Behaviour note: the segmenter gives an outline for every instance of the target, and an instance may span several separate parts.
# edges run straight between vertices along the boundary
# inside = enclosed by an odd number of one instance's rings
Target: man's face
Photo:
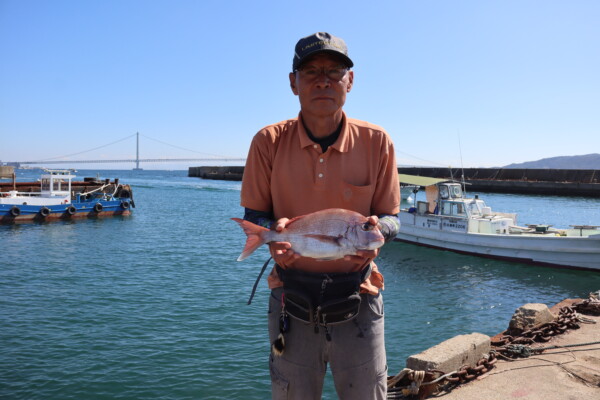
[[[292,90],[294,94],[298,95],[303,114],[319,117],[325,117],[334,115],[341,110],[345,102],[346,94],[351,90],[353,82],[353,71],[347,71],[340,70],[347,68],[340,59],[332,55],[326,53],[322,53],[314,56],[305,61],[296,73],[290,73],[289,77]]]

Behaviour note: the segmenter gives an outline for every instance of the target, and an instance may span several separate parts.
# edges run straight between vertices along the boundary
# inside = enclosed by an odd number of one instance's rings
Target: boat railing
[[[41,196],[41,192],[22,192],[16,191],[12,191],[2,192],[2,195],[9,197],[39,197]]]

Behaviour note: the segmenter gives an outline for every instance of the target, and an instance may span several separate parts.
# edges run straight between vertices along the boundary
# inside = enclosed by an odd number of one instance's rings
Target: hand
[[[271,254],[275,262],[280,265],[287,266],[300,257],[300,255],[296,254],[291,248],[291,244],[288,242],[270,242],[269,246]],[[282,218],[277,220],[275,224],[275,231],[280,232],[283,230],[289,221],[289,218]]]

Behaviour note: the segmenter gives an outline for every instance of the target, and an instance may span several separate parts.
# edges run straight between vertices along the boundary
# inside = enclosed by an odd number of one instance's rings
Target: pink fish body
[[[243,251],[237,260],[242,261],[263,244],[271,242],[289,242],[293,251],[301,256],[324,260],[340,259],[347,255],[355,255],[360,250],[374,250],[384,245],[384,238],[377,226],[370,225],[367,218],[359,213],[343,209],[327,209],[291,219],[282,232],[277,232],[238,218],[231,218],[241,226],[248,237]]]

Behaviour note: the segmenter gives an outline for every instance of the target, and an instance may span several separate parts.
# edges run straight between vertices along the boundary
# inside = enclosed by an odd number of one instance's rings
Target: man
[[[301,39],[296,43],[292,72],[288,75],[292,92],[299,97],[301,109],[298,117],[265,127],[256,134],[250,148],[242,183],[241,204],[245,209],[244,219],[280,232],[291,218],[329,208],[350,209],[368,217],[369,224],[378,226],[387,240],[394,238],[399,229],[398,213],[400,200],[398,176],[393,145],[388,135],[381,127],[347,117],[342,109],[354,81],[353,64],[343,40],[322,31]],[[329,363],[340,399],[385,399],[387,374],[384,338],[383,301],[379,291],[383,289],[383,278],[372,261],[378,255],[378,250],[362,252],[336,260],[320,261],[294,254],[289,242],[270,243],[270,250],[276,264],[268,279],[271,292],[269,310],[269,333],[273,346],[270,359],[273,399],[321,399],[324,376]],[[341,294],[336,306],[353,309],[333,325],[317,318],[319,304],[312,304],[309,295],[297,291],[310,288],[307,280],[324,278],[327,283],[343,275],[360,276],[354,297],[350,292]],[[303,310],[311,317],[304,320],[297,310]],[[356,305],[357,316],[352,312]]]

